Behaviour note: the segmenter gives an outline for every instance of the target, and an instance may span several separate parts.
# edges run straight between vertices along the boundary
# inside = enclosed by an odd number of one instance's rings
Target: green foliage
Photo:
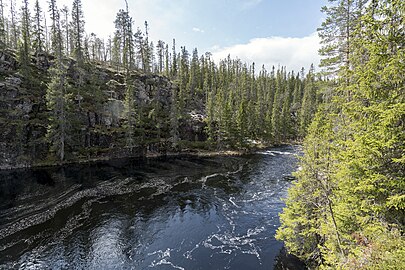
[[[211,143],[207,141],[193,141],[195,142],[184,140],[182,140],[178,142],[179,147],[182,149],[187,149],[192,150],[196,149],[201,150],[210,150],[212,147]]]
[[[210,90],[207,94],[206,110],[207,114],[207,130],[210,140],[217,141],[217,148],[244,148],[248,145],[248,141],[258,141],[276,144],[299,138],[298,130],[300,125],[296,107],[301,108],[301,91],[294,93],[295,84],[302,86],[309,84],[314,85],[303,90],[307,98],[308,113],[303,114],[309,123],[312,118],[318,104],[316,98],[317,82],[312,74],[311,80],[307,79],[302,81],[291,73],[287,73],[285,69],[275,71],[274,68],[269,74],[263,66],[258,77],[254,72],[254,65],[248,67],[239,60],[232,60],[228,58],[220,62],[219,67],[212,76],[217,79],[212,85],[204,87]],[[207,85],[207,77],[203,84]],[[304,130],[301,135],[306,135]]]
[[[46,97],[47,107],[51,112],[49,118],[49,124],[47,132],[47,139],[51,146],[50,151],[62,162],[65,158],[65,150],[67,142],[69,139],[69,126],[68,121],[69,117],[68,112],[70,108],[71,95],[68,94],[68,86],[65,73],[66,71],[63,63],[57,63],[58,67],[50,70],[51,80],[48,85]]]
[[[73,0],[72,7],[72,17],[71,26],[73,45],[74,45],[73,50],[73,54],[75,58],[78,62],[80,67],[82,65],[84,58],[84,44],[83,40],[84,28],[85,21],[84,21],[83,17],[82,5],[81,0]]]
[[[96,150],[118,147],[117,152],[134,153],[152,141],[160,147],[171,145],[175,150],[187,145],[181,141],[190,141],[191,146],[215,149],[245,149],[258,146],[284,143],[304,136],[305,131],[299,132],[302,122],[309,123],[318,104],[318,81],[313,75],[309,81],[304,75],[298,77],[282,68],[268,72],[263,65],[258,73],[254,63],[248,65],[229,56],[218,63],[213,62],[211,52],[199,56],[197,48],[189,52],[183,45],[177,50],[175,39],[170,52],[168,44],[160,40],[155,48],[149,38],[149,26],[146,21],[143,27],[135,29],[134,21],[129,12],[129,7],[119,10],[114,21],[115,31],[105,42],[92,33],[88,35],[84,32],[85,23],[81,0],[73,0],[70,15],[67,7],[59,9],[55,0],[48,0],[48,14],[42,14],[39,1],[35,2],[32,19],[28,7],[28,1],[24,0],[21,15],[18,23],[14,0],[10,0],[10,12],[9,33],[4,33],[4,2],[0,1],[0,47],[17,53],[19,62],[18,77],[23,79],[24,94],[28,96],[32,94],[35,99],[45,96],[45,100],[35,103],[35,109],[26,117],[35,119],[42,114],[40,126],[46,126],[46,132],[41,129],[39,139],[29,143],[47,149],[46,144],[50,147],[48,158],[61,161],[75,159],[80,156],[89,158],[103,152]],[[25,137],[28,124],[21,123],[21,138]],[[302,105],[303,99],[312,109],[305,112]],[[46,17],[50,17],[50,23],[46,25]],[[392,203],[399,201],[393,197]],[[314,87],[307,87],[308,82]]]
[[[21,25],[21,39],[18,43],[18,59],[20,63],[21,67],[21,72],[24,77],[29,81],[31,76],[31,71],[30,67],[31,63],[30,55],[31,51],[30,25],[30,14],[28,6],[28,1],[24,0],[22,8]]]
[[[44,40],[44,28],[42,24],[43,17],[41,8],[38,0],[36,0],[34,10],[33,31],[33,37],[34,37],[32,46],[35,53],[37,54],[42,53],[45,47]]]
[[[403,30],[405,5],[404,1],[386,0],[373,2],[368,6],[364,6],[358,1],[357,16],[352,15],[355,22],[350,22],[350,46],[346,43],[339,45],[346,47],[346,65],[350,70],[342,69],[339,74],[338,83],[310,126],[304,145],[304,156],[301,162],[302,170],[297,173],[298,181],[290,190],[286,208],[281,216],[282,225],[277,233],[278,239],[284,240],[289,251],[310,262],[315,267],[345,269],[403,269],[405,265],[404,246],[405,213],[404,209],[405,171],[405,109],[404,46],[405,34]],[[331,17],[327,17],[327,23],[340,25],[340,21],[331,21]],[[336,1],[338,10],[347,1]],[[326,45],[333,41],[323,38]]]

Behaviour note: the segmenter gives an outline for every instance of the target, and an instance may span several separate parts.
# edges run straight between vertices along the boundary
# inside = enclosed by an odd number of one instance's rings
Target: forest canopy
[[[336,83],[327,102],[320,106],[310,126],[304,142],[304,155],[301,161],[302,170],[296,173],[298,180],[290,189],[286,202],[287,206],[281,216],[282,226],[278,229],[277,238],[284,241],[289,251],[305,260],[313,267],[347,269],[405,269],[405,245],[404,236],[405,214],[405,97],[405,2],[393,0],[370,1],[358,0],[334,0],[323,8],[326,18],[319,30],[323,46],[320,53],[323,57],[322,65],[326,73],[335,78]]]

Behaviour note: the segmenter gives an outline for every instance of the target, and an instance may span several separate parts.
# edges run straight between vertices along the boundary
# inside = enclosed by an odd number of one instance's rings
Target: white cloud
[[[245,62],[250,63],[254,62],[258,68],[264,64],[267,70],[274,66],[286,66],[288,71],[289,70],[299,71],[303,66],[307,71],[312,63],[316,66],[318,66],[320,58],[318,54],[318,50],[320,46],[318,34],[314,33],[309,36],[300,38],[286,37],[255,38],[251,40],[246,44],[239,44],[228,47],[216,49],[213,53],[213,57],[217,63],[229,55],[233,58],[238,58]]]
[[[261,0],[243,0],[241,4],[241,8],[244,9],[248,9],[253,7],[261,3],[263,1]]]
[[[193,26],[192,31],[200,33],[204,33],[205,31],[199,28],[195,27],[194,28]]]
[[[173,38],[171,31],[177,23],[182,22],[187,8],[188,0],[167,1],[165,0],[129,0],[128,4],[130,15],[134,20],[134,32],[138,26],[144,32],[144,22],[148,21],[150,30],[149,35],[152,40],[156,40],[161,39],[169,41]],[[82,4],[84,15],[86,33],[89,34],[93,32],[102,38],[106,38],[110,35],[113,35],[115,30],[114,21],[119,9],[126,9],[125,0],[82,0]],[[48,0],[38,0],[43,11],[46,11],[48,27],[50,22],[48,8]],[[66,5],[70,11],[73,0],[57,0],[57,5],[59,9]],[[31,10],[32,12],[35,1],[31,0]],[[16,1],[18,9],[21,5],[20,0]]]

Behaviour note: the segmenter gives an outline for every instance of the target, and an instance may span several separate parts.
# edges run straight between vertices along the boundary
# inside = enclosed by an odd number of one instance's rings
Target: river
[[[160,158],[140,161],[128,159],[59,168],[8,171],[0,172],[0,269],[211,269],[279,269],[285,263],[280,251],[284,245],[273,238],[279,223],[278,215],[284,205],[281,198],[286,196],[287,189],[291,182],[286,178],[296,169],[299,147],[285,146],[240,157],[182,157]]]

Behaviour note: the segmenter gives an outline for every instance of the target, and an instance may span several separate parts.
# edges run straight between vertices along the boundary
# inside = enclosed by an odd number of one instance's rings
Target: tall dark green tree
[[[142,57],[143,68],[144,72],[149,72],[151,71],[152,59],[152,54],[150,50],[149,41],[149,26],[147,21],[144,22],[145,30],[145,34],[142,45],[142,51],[143,59]]]
[[[197,94],[201,94],[201,89],[198,87],[201,85],[200,80],[201,79],[200,74],[200,66],[198,52],[196,47],[193,51],[190,65],[188,82],[186,87],[188,92],[190,96],[190,99],[193,100],[197,98]]]
[[[281,135],[282,117],[281,119],[282,111],[282,100],[283,94],[285,90],[285,85],[283,80],[285,71],[282,69],[277,71],[275,88],[274,99],[272,110],[272,121],[271,119],[273,137],[274,141],[279,142],[281,141]]]
[[[165,63],[164,64],[165,54],[165,45],[164,41],[160,40],[159,40],[157,44],[157,61],[158,71],[161,75],[162,74],[164,69]]]
[[[71,42],[71,36],[70,29],[71,27],[69,21],[69,10],[67,6],[62,6],[64,7],[60,10],[61,16],[61,24],[62,34],[64,42],[64,48],[66,55],[69,55],[71,52],[71,46],[73,42]]]
[[[126,145],[131,153],[136,145],[135,140],[135,131],[139,117],[138,118],[140,108],[137,108],[136,94],[133,80],[131,76],[131,72],[135,66],[134,60],[135,52],[134,46],[133,21],[129,14],[128,4],[126,1],[126,11],[122,10],[118,12],[115,22],[116,32],[115,37],[118,43],[119,49],[122,53],[122,62],[125,72],[125,101],[126,129]]]
[[[45,46],[44,41],[45,39],[43,21],[42,10],[39,4],[39,0],[36,0],[34,8],[33,30],[33,39],[32,46],[33,50],[37,56],[38,55],[45,50]]]
[[[172,57],[171,70],[170,74],[172,79],[175,79],[177,76],[178,70],[177,59],[176,48],[176,44],[175,39],[173,39],[172,50]]]
[[[304,92],[301,109],[300,116],[300,130],[301,136],[305,136],[307,128],[311,122],[312,119],[316,111],[316,106],[317,102],[316,98],[317,94],[317,83],[315,79],[315,73],[314,66],[312,65],[306,77],[305,81]]]
[[[179,72],[178,77],[179,87],[180,89],[178,99],[179,97],[179,102],[178,104],[179,108],[179,112],[182,117],[185,114],[190,101],[190,93],[187,88],[187,86],[189,78],[189,53],[186,47],[182,46],[181,49],[181,53],[179,59]]]
[[[31,26],[30,15],[28,4],[28,0],[23,0],[23,5],[21,8],[21,38],[19,42],[18,57],[23,75],[27,80],[31,80],[30,76],[31,52],[31,35],[30,30]]]
[[[6,18],[4,13],[5,7],[3,1],[4,0],[0,0],[0,49],[4,49],[8,44],[6,28]]]
[[[82,6],[81,0],[73,0],[72,8],[71,15],[72,13],[71,28],[71,33],[74,47],[73,48],[73,54],[76,60],[77,60],[80,66],[83,61],[84,61],[84,34],[85,24]]]
[[[49,5],[49,10],[52,22],[51,29],[51,34],[52,50],[56,56],[53,67],[49,70],[51,78],[47,88],[46,98],[47,102],[47,106],[50,111],[49,124],[47,133],[47,137],[51,147],[51,151],[61,162],[65,160],[65,151],[67,143],[69,139],[69,123],[68,110],[69,98],[67,78],[67,69],[64,61],[63,42],[59,11],[54,0],[50,0]]]
[[[15,4],[15,0],[10,0],[10,24],[9,28],[10,34],[10,47],[15,49],[17,48],[19,33],[19,31],[17,23],[17,17]]]

